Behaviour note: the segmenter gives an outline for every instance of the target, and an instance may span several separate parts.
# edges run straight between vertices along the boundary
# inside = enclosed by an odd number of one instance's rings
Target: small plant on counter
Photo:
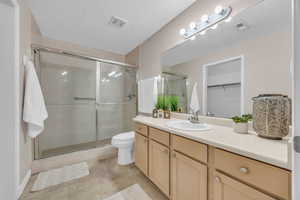
[[[170,108],[170,100],[169,96],[159,95],[161,96],[158,96],[156,105],[155,106],[156,109],[161,110],[159,109],[164,110],[169,110]]]
[[[171,111],[173,112],[177,112],[178,110],[179,101],[179,97],[174,95],[173,96],[169,96],[170,108]]]
[[[234,122],[234,131],[238,133],[248,133],[248,122],[252,120],[252,115],[250,114],[244,114],[246,115],[232,117],[232,119]]]
[[[239,116],[235,116],[231,118],[235,123],[247,123],[252,120],[252,115],[250,114],[246,114],[244,115],[240,116],[242,117]]]
[[[155,106],[156,109],[158,110],[163,109],[164,105],[164,97],[162,96],[158,96],[157,98],[157,102]]]

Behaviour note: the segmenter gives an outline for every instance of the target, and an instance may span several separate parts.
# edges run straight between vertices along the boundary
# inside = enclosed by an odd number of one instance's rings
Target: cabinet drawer
[[[145,125],[139,123],[135,123],[135,131],[145,136],[148,136],[148,127]]]
[[[172,135],[172,145],[173,149],[187,155],[188,156],[200,161],[203,162],[207,163],[207,145],[197,142],[187,139],[183,138],[178,136]]]
[[[255,199],[260,200],[276,200],[276,199],[264,193],[246,185],[225,175],[218,172],[215,172],[214,189],[214,200],[242,200],[240,199],[247,200],[251,200]]]
[[[171,145],[170,144],[170,134],[166,132],[153,128],[150,127],[149,130],[149,137],[154,140],[158,142],[167,146]]]
[[[282,198],[286,199],[290,199],[290,172],[261,162],[257,161],[241,156],[218,149],[215,149],[215,167],[220,170],[238,179],[270,193]]]

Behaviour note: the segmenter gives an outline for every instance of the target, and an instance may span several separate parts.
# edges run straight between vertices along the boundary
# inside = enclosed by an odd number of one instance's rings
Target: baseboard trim
[[[30,179],[32,172],[31,174],[31,170],[28,170],[27,174],[26,172],[26,175],[22,181],[22,183],[18,186],[17,191],[17,198],[19,199],[23,192]]]

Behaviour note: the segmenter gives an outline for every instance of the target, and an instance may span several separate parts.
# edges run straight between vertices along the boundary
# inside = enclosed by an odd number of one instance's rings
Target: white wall
[[[15,184],[16,176],[16,172],[15,168],[16,162],[15,141],[16,137],[15,136],[15,113],[16,109],[15,94],[15,82],[16,78],[15,73],[15,36],[14,11],[13,7],[3,3],[3,1],[0,1],[0,25],[1,29],[0,34],[0,87],[1,94],[0,103],[0,126],[1,130],[0,151],[1,162],[0,169],[0,199],[7,200],[12,200],[16,199],[16,182]]]
[[[28,7],[27,8],[26,0],[21,0],[23,1],[19,1],[20,11],[20,17],[19,15],[20,23],[20,39],[19,37],[20,43],[20,64],[19,68],[20,86],[20,90],[19,109],[22,110],[23,100],[24,75],[24,67],[22,61],[23,55],[30,55],[31,53],[31,13]],[[19,184],[21,184],[26,176],[29,172],[33,158],[33,141],[26,134],[26,128],[27,128],[25,124],[22,120],[22,115],[19,116],[20,122],[20,133],[19,135],[20,139],[19,146],[20,144],[19,151],[19,159],[20,157],[19,164],[19,176],[20,174]]]
[[[298,0],[293,0],[294,21],[294,29],[293,38],[294,44],[293,48],[294,52],[293,51],[294,56],[293,60],[294,68],[294,78],[293,87],[294,85],[293,92],[294,96],[293,103],[294,101],[293,108],[293,114],[294,112],[293,121],[294,127],[293,132],[294,136],[300,136],[300,122],[299,124],[300,118],[300,36],[299,38],[300,32],[300,1]],[[292,200],[296,200],[300,199],[300,189],[299,191],[300,183],[300,153],[293,151],[293,159],[292,157],[293,163],[293,169],[292,196]]]

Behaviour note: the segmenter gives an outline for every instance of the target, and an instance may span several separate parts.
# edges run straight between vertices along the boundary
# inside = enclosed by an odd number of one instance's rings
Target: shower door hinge
[[[300,136],[295,136],[294,139],[294,150],[298,153],[300,153]]]

